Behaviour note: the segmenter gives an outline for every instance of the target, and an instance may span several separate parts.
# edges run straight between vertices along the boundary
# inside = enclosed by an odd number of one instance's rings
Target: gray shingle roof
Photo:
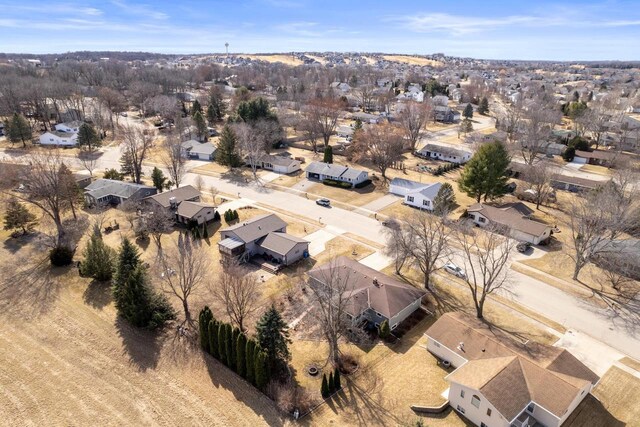
[[[272,232],[266,235],[263,240],[258,242],[258,243],[262,248],[270,250],[281,255],[285,255],[293,249],[298,243],[309,243],[308,241],[282,232]]]
[[[261,238],[272,232],[280,230],[286,227],[287,224],[275,214],[265,214],[267,215],[258,216],[232,226],[220,230],[221,233],[228,232],[232,232],[245,242],[250,242]]]
[[[198,198],[200,197],[200,193],[197,189],[190,185],[184,186],[151,196],[147,199],[152,199],[158,203],[162,206],[166,208],[170,207],[170,199],[175,198],[176,203],[180,204],[185,201]]]
[[[155,187],[152,187],[140,184],[125,182],[116,180],[104,179],[98,179],[90,184],[85,188],[85,192],[97,200],[110,195],[116,196],[127,199],[141,189],[147,189],[155,191]]]
[[[184,201],[178,205],[177,214],[183,217],[188,218],[192,218],[198,213],[204,209],[210,208],[215,209],[216,208],[212,205],[200,202]]]

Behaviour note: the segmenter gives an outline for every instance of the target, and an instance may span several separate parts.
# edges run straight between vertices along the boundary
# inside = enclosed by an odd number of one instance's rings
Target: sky
[[[135,51],[181,54],[224,52],[226,41],[231,53],[257,53],[303,51],[350,51],[410,54],[444,53],[448,55],[490,59],[559,60],[640,60],[640,0],[585,1],[467,0],[446,1],[420,0],[381,1],[325,0],[288,0],[174,1],[160,0],[141,2],[132,0],[66,1],[0,0],[0,52],[19,53],[61,53],[80,50]]]

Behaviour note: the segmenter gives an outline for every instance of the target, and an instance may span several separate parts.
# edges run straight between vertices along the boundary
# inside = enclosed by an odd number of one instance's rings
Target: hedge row
[[[347,182],[340,181],[328,179],[324,179],[322,182],[324,185],[336,187],[345,188],[352,188],[352,184]]]
[[[443,165],[439,165],[435,170],[432,170],[432,174],[435,176],[438,176],[450,171],[461,167],[463,165],[456,163],[447,163]]]

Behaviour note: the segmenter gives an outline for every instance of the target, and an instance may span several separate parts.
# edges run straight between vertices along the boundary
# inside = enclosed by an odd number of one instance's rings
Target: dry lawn
[[[254,60],[258,60],[267,62],[271,63],[275,63],[279,62],[286,65],[295,66],[302,65],[303,63],[302,61],[292,56],[283,54],[263,55],[259,55],[239,55],[242,57]]]
[[[411,65],[426,66],[437,67],[444,66],[441,62],[422,57],[402,55],[383,55],[382,58],[388,61],[398,62],[407,64]]]
[[[640,372],[640,361],[638,361],[629,357],[623,357],[620,361],[620,362],[629,367],[639,372]]]
[[[640,379],[614,366],[609,369],[592,392],[593,396],[589,395],[576,409],[566,422],[566,426],[577,427],[585,426],[596,427],[608,427],[637,426],[640,415]]]

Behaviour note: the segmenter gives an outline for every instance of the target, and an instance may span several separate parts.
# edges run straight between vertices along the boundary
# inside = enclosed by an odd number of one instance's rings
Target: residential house
[[[194,187],[190,185],[186,185],[181,187],[160,193],[155,194],[146,198],[145,201],[150,206],[154,205],[162,208],[176,210],[180,204],[186,201],[199,202],[201,195],[199,191]]]
[[[442,184],[438,182],[436,183],[421,183],[400,178],[395,178],[391,180],[389,187],[389,192],[400,196],[404,197],[404,203],[411,206],[431,211],[434,209],[434,200]]]
[[[351,114],[351,117],[353,120],[360,119],[362,123],[374,124],[378,124],[382,121],[383,117],[378,115],[361,112],[356,112]]]
[[[464,164],[472,157],[472,153],[468,151],[455,148],[451,146],[445,145],[427,144],[416,153],[418,156],[436,160],[446,161],[451,163]]]
[[[576,150],[574,160],[575,163],[584,163],[592,165],[606,166],[611,167],[615,158],[615,154],[609,152],[596,150],[596,151],[591,152]]]
[[[336,132],[337,136],[342,138],[351,139],[353,135],[355,129],[351,126],[341,125],[337,127]]]
[[[350,183],[353,187],[354,186],[368,180],[368,172],[340,165],[321,162],[311,162],[305,170],[307,178],[322,181],[326,179]]]
[[[49,131],[42,134],[39,138],[39,143],[42,145],[46,145],[68,147],[72,147],[77,145],[77,133],[73,133],[58,131]]]
[[[529,341],[522,343],[503,332],[465,313],[457,312],[444,314],[427,331],[427,350],[456,369],[445,378],[449,382],[448,397],[450,406],[474,424],[481,427],[524,427],[535,426],[558,427],[563,423],[590,392],[599,379],[597,375],[565,349]]]
[[[608,181],[597,181],[584,178],[558,174],[553,174],[550,181],[550,184],[553,188],[573,192],[580,192],[592,190],[604,185]]]
[[[211,161],[215,159],[216,146],[210,143],[206,142],[200,142],[192,139],[181,143],[183,155],[191,159]]]
[[[451,108],[451,107],[444,105],[435,105],[433,109],[434,120],[445,123],[451,123],[459,121],[461,116],[460,112]]]
[[[629,277],[635,280],[640,280],[640,239],[632,238],[626,239],[610,240],[603,242],[597,249],[596,253],[592,258],[594,263],[605,270],[614,271],[624,276]]]
[[[76,121],[56,124],[54,127],[56,131],[70,133],[78,133],[80,127],[83,123],[84,122],[78,120]]]
[[[267,154],[263,154],[257,161],[257,167],[262,169],[269,170],[279,173],[288,174],[295,172],[301,169],[301,162],[293,158],[289,157]],[[249,161],[247,158],[247,164],[251,166]]]
[[[434,106],[444,106],[446,107],[448,105],[449,99],[447,96],[443,95],[437,95],[433,97],[432,98],[432,102]]]
[[[90,206],[112,204],[116,205],[129,200],[141,200],[157,193],[157,189],[151,186],[109,179],[98,179],[85,187],[84,196],[86,203]]]
[[[275,214],[265,214],[220,230],[221,238],[219,244],[219,250],[224,258],[241,260],[242,262],[250,260],[253,256],[261,256],[274,264],[288,266],[303,258],[308,257],[308,250],[309,242],[305,240],[286,233],[287,224]]]
[[[347,83],[341,82],[337,82],[337,81],[330,84],[330,88],[337,90],[343,93],[349,92],[351,89],[350,85]]]
[[[528,242],[534,244],[545,244],[549,239],[552,233],[551,227],[543,223],[538,222],[529,218],[532,211],[521,203],[506,204],[498,207],[487,205],[482,203],[478,203],[467,208],[467,212],[470,219],[477,225],[481,227],[492,226],[505,229],[505,233],[515,240]]]
[[[354,326],[366,321],[371,323],[377,327],[386,319],[389,324],[391,330],[396,329],[399,324],[420,308],[422,299],[427,292],[388,276],[347,257],[341,256],[330,262],[314,268],[307,273],[312,282],[311,286],[328,286],[331,279],[335,283],[345,283],[344,296],[347,301],[346,311]]]
[[[92,181],[92,177],[89,173],[85,172],[74,172],[73,175],[76,182],[76,183],[80,189],[83,189],[87,187]]]
[[[205,203],[193,201],[184,201],[179,204],[176,210],[176,222],[186,224],[196,223],[199,225],[215,220],[216,207]]]

